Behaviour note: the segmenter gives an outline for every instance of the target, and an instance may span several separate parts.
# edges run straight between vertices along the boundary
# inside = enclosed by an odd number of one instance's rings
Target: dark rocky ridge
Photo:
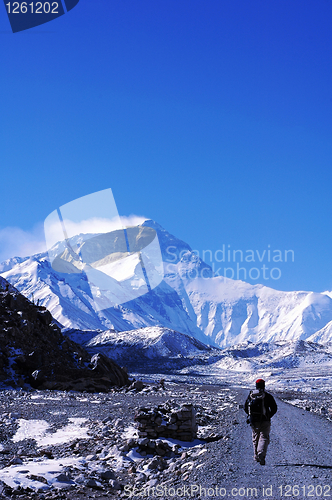
[[[128,376],[126,370],[120,367],[113,361],[103,354],[96,353],[90,361],[90,356],[85,349],[62,334],[60,328],[46,308],[33,304],[2,278],[0,282],[0,381],[6,384],[23,387],[27,383],[36,388],[43,389],[75,390],[93,392],[106,392],[113,386],[122,386],[128,384]]]

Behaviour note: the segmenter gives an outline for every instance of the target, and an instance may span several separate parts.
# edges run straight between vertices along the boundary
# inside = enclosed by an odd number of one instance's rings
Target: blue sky
[[[263,251],[269,249],[294,250],[294,262],[276,264],[281,270],[281,279],[246,279],[279,289],[332,290],[331,182],[332,177],[332,3],[328,0],[258,1],[188,0],[81,0],[72,11],[48,24],[12,35],[4,6],[0,10],[1,65],[0,148],[1,185],[0,254],[3,259],[19,252],[20,241],[25,238],[33,245],[40,237],[40,224],[55,208],[84,195],[111,187],[121,215],[137,214],[152,218],[200,252],[209,248],[213,254],[225,245],[232,249]]]

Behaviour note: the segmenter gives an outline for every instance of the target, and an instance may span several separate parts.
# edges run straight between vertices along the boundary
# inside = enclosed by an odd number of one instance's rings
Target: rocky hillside
[[[85,390],[90,392],[99,391],[106,391],[114,385],[121,386],[128,383],[127,372],[103,354],[97,353],[91,358],[86,350],[62,334],[60,328],[53,319],[51,314],[46,308],[32,303],[2,278],[0,278],[0,379],[1,383],[23,387],[26,383],[42,389]]]

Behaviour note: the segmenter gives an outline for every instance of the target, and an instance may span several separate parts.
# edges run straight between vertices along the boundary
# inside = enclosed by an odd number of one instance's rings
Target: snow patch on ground
[[[30,488],[34,491],[41,491],[50,489],[50,485],[55,485],[58,487],[68,488],[71,483],[69,480],[66,482],[59,482],[57,478],[66,466],[74,466],[82,470],[84,463],[84,458],[68,457],[67,458],[53,459],[43,459],[25,462],[20,465],[12,465],[0,470],[0,479],[12,488],[22,487],[23,488]],[[30,478],[30,475],[42,477],[48,482],[46,483]]]
[[[69,418],[69,424],[66,426],[53,432],[49,432],[50,428],[50,424],[43,420],[32,420],[18,419],[19,427],[16,433],[13,437],[13,442],[18,442],[27,439],[32,439],[36,440],[38,446],[56,445],[72,441],[76,439],[89,439],[88,428],[81,426],[88,420],[85,418]]]

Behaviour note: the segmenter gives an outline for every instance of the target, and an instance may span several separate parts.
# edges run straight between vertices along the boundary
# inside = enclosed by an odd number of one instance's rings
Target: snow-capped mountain
[[[301,340],[268,342],[257,344],[248,341],[223,349],[208,346],[187,335],[161,327],[148,327],[124,332],[107,331],[98,333],[94,332],[67,331],[67,335],[76,342],[83,345],[91,354],[102,352],[113,359],[122,366],[126,366],[131,373],[152,377],[153,380],[164,377],[171,380],[194,381],[205,381],[205,383],[231,383],[243,386],[253,385],[258,376],[266,380],[269,389],[305,391],[324,390],[331,386],[332,374],[332,343],[321,344]]]
[[[204,343],[225,348],[246,341],[257,343],[276,341],[312,340],[318,342],[328,342],[332,340],[332,299],[328,293],[317,293],[300,291],[290,292],[277,291],[262,285],[254,285],[221,277],[214,277],[211,268],[196,255],[187,244],[173,236],[152,220],[147,220],[141,225],[152,228],[157,232],[164,264],[164,279],[158,286],[144,295],[121,305],[98,311],[95,305],[85,273],[64,274],[53,270],[46,253],[24,258],[12,258],[0,265],[1,275],[26,296],[33,299],[49,309],[52,314],[64,327],[88,330],[107,330],[126,331],[149,327],[162,327],[192,336]]]
[[[51,267],[47,253],[41,253],[31,257],[9,259],[0,265],[0,274],[11,283],[16,284],[19,291],[29,298],[46,307],[52,314],[54,318],[67,328],[72,328],[98,330],[112,329],[123,331],[150,326],[161,326],[189,334],[204,342],[206,341],[205,335],[190,317],[178,294],[166,281],[162,281],[160,285],[146,294],[124,304],[100,311],[96,310],[95,304],[86,275],[82,273],[66,274],[56,271]],[[157,232],[164,259],[167,255],[167,249],[170,245],[175,254],[190,252],[190,247],[185,243],[169,234],[158,225],[149,220],[142,224],[154,228]],[[72,246],[76,245],[79,238],[75,238]]]
[[[197,318],[197,324],[211,340],[216,345],[224,347],[240,343],[247,340],[256,343],[280,340],[314,340],[327,342],[332,339],[332,300],[328,295],[310,292],[287,292],[277,291],[262,285],[251,285],[244,282],[231,280],[219,277],[215,277],[208,280],[198,278],[187,283],[185,288]]]
[[[320,344],[309,341],[299,340],[295,341],[286,341],[268,342],[257,344],[246,342],[221,350],[219,359],[214,359],[210,364],[192,365],[177,372],[177,377],[194,378],[204,377],[206,381],[210,380],[215,383],[225,382],[246,387],[253,386],[256,378],[264,378],[267,384],[268,390],[285,390],[306,392],[319,391],[330,393],[332,378],[332,343]]]
[[[215,363],[209,367],[210,375],[217,374],[219,378],[227,376],[240,383],[245,381],[253,384],[255,379],[261,377],[266,380],[269,390],[312,391],[322,390],[323,391],[330,390],[332,378],[332,343],[322,345],[312,342],[299,340],[297,341],[285,341],[264,343],[259,345],[248,343],[239,345],[225,350],[225,357]]]
[[[322,345],[307,341],[299,340],[297,341],[281,341],[256,344],[249,342],[243,343],[223,350],[223,358],[218,364],[220,368],[222,367],[226,369],[239,367],[239,361],[245,361],[252,371],[259,371],[263,365],[265,370],[279,370],[292,369],[296,368],[305,370],[309,365],[319,365],[320,370],[324,365],[330,369],[332,361],[332,343]]]
[[[201,364],[209,364],[221,357],[222,350],[205,345],[191,336],[162,327],[148,327],[124,332],[117,332],[113,330],[109,330],[102,332],[82,332],[73,330],[65,332],[71,339],[81,344],[92,354],[103,352],[121,365],[125,365],[131,370],[142,369],[146,372],[160,371],[161,365],[163,370],[167,369],[178,370],[186,366]]]

